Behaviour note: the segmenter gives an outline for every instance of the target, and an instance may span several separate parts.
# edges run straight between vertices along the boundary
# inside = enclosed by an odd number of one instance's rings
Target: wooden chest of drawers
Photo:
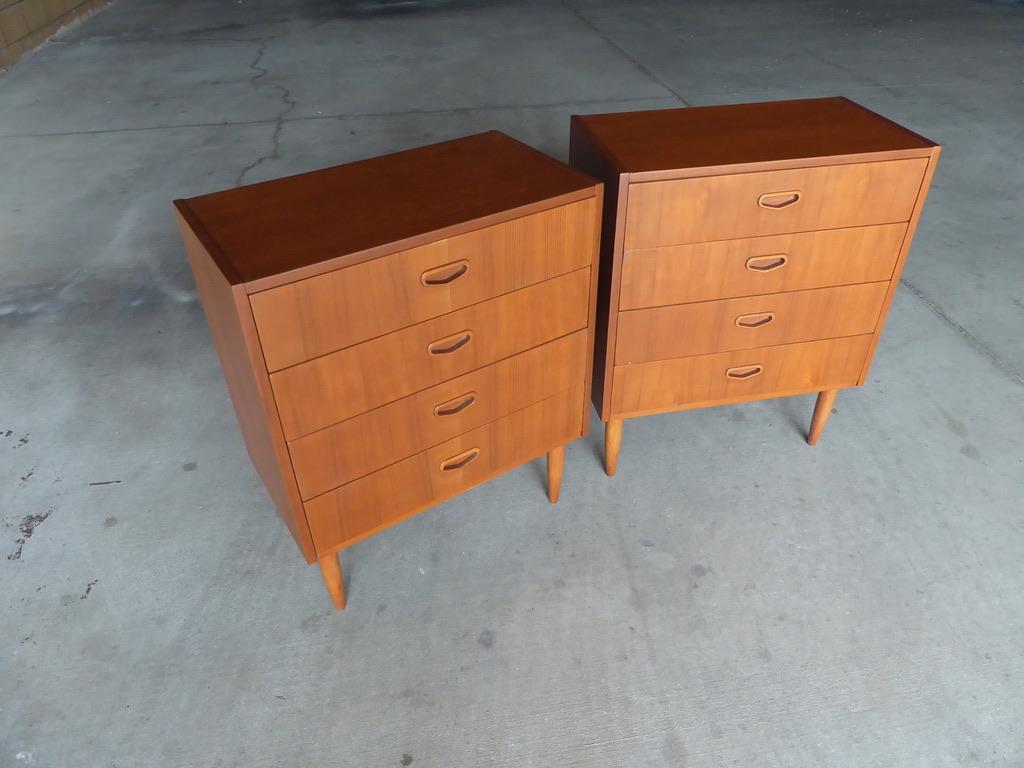
[[[557,502],[565,444],[586,433],[602,187],[600,183],[500,133],[492,132],[343,166],[175,202],[188,256],[250,457],[307,561],[318,561],[336,607],[345,605],[338,550],[514,467],[547,453],[549,498]]]
[[[817,443],[839,388],[863,385],[941,150],[936,144],[848,100],[836,98],[572,117],[570,164],[606,182],[592,399],[605,425],[605,472],[614,475],[624,419],[655,413],[812,392],[819,393],[807,441]]]

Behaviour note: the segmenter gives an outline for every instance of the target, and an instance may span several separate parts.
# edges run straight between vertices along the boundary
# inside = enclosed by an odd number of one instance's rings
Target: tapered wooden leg
[[[617,464],[621,442],[623,421],[622,419],[612,419],[605,423],[605,471],[607,476],[614,476],[617,468]]]
[[[324,582],[334,605],[337,610],[344,610],[346,603],[344,585],[340,563],[340,559],[337,552],[318,559]]]
[[[807,443],[811,445],[816,445],[827,422],[831,413],[838,391],[839,390],[827,390],[819,393],[813,413],[811,425],[807,438]]]
[[[564,446],[560,446],[555,448],[547,453],[547,490],[549,499],[551,503],[557,503],[559,499],[560,491],[564,468]]]

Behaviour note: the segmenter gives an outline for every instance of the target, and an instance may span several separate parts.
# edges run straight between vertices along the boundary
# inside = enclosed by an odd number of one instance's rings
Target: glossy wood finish
[[[905,160],[817,167],[643,183],[631,186],[623,245],[627,250],[668,245],[909,221],[927,164],[926,158]],[[797,195],[794,204],[779,208],[758,204],[766,195],[777,194],[788,200]]]
[[[806,163],[822,158],[846,158],[881,154],[930,155],[935,143],[847,99],[839,97],[579,116],[573,116],[573,131],[585,130],[602,150],[602,154],[617,173],[635,176],[647,173],[684,172],[691,169],[702,175],[719,168],[753,165],[763,166],[788,161]]]
[[[318,552],[334,551],[460,493],[508,469],[538,457],[578,436],[579,413],[583,400],[582,388],[576,388],[514,413],[306,502],[306,510]]]
[[[892,224],[728,240],[630,251],[623,259],[619,308],[625,310],[728,298],[890,280],[904,239],[906,224]]]
[[[326,587],[338,609],[346,602],[337,549],[516,465],[548,453],[548,494],[555,501],[560,491],[564,445],[587,432],[587,410],[582,393],[590,386],[601,184],[501,134],[492,133],[175,203],[183,236],[235,408],[254,464],[308,562],[319,562]],[[310,518],[331,499],[342,499],[348,535],[312,532]],[[429,458],[427,475],[410,470]],[[361,503],[373,499],[376,511]]]
[[[335,553],[318,559],[324,582],[333,604],[336,610],[343,610],[346,605],[346,599],[339,555]]]
[[[881,307],[888,289],[888,282],[878,282],[644,309],[620,313],[615,363],[619,365],[718,352],[872,333],[878,321]]]
[[[591,198],[467,233],[252,295],[250,300],[269,370],[274,371],[582,268],[591,264],[594,247],[595,198]]]
[[[935,146],[920,189],[914,211],[909,222],[892,277],[888,293],[882,307],[881,318],[876,329],[869,352],[859,382],[860,386],[866,382],[872,360],[883,330],[890,306],[896,291],[900,284],[900,278],[907,259],[937,166],[941,150],[940,146]]]
[[[304,499],[315,496],[565,390],[579,383],[579,372],[587,367],[587,332],[580,331],[338,423],[295,440],[289,446],[299,488]]]
[[[270,375],[285,433],[290,440],[439,383],[586,327],[591,287],[589,269],[583,269],[401,330]]]
[[[278,284],[311,275],[307,267],[321,273],[360,262],[363,255],[379,256],[495,223],[488,217],[515,218],[540,202],[546,208],[594,195],[594,181],[496,130],[472,136],[307,173],[174,202],[193,223],[223,275],[232,284],[249,284],[261,291],[270,277]]]
[[[559,499],[562,480],[564,472],[564,446],[559,446],[549,451],[547,455],[546,471],[547,481],[547,490],[549,501],[553,504],[557,503]]]
[[[839,390],[831,389],[820,393],[817,398],[807,439],[809,445],[816,445],[830,416]]]
[[[617,367],[614,374],[612,410],[619,417],[629,417],[667,410],[708,406],[759,398],[855,386],[872,338],[868,335],[728,352],[703,356],[687,357]]]
[[[592,402],[609,426],[631,416],[862,385],[903,267],[940,151],[938,145],[846,99],[835,98],[572,117],[570,143],[570,164],[602,179],[614,194],[605,205]],[[615,465],[622,427],[607,430],[606,462]]]

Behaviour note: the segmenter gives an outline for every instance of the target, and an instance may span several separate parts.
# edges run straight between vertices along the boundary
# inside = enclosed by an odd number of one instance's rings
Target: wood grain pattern
[[[592,197],[593,180],[557,161],[495,130],[446,142],[175,202],[179,211],[201,226],[209,250],[229,284],[252,283],[383,246],[399,251],[404,240],[468,224],[498,214],[515,217],[517,208],[576,192]]]
[[[932,151],[916,200],[914,210],[908,225],[892,277],[889,290],[883,303],[880,320],[875,330],[874,337],[859,380],[859,384],[865,383],[867,378],[877,345],[880,339],[892,300],[900,283],[900,279],[922,213],[941,152],[941,148],[936,146]]]
[[[179,216],[178,221],[188,257],[229,393],[248,453],[280,516],[286,524],[307,562],[313,563],[317,557],[294,476],[259,346],[246,295],[239,289],[228,284],[189,225]]]
[[[619,308],[625,310],[868,282],[887,281],[891,279],[907,225],[893,224],[719,241],[630,251],[623,258]]]
[[[537,457],[577,436],[579,432],[579,413],[584,397],[580,386],[472,431],[306,502],[306,510],[319,552],[334,551],[458,494],[506,470]],[[457,468],[445,470],[454,463],[461,464]]]
[[[275,371],[446,313],[588,266],[593,259],[596,200],[592,198],[471,232],[251,295],[250,299],[269,371]]]
[[[291,442],[289,446],[297,480],[303,498],[308,499],[447,440],[580,384],[587,364],[587,332],[579,331],[569,335],[318,431]]]
[[[571,117],[570,163],[603,180],[618,201],[605,209],[592,399],[606,425],[606,467],[614,469],[621,439],[621,419],[682,409],[824,391],[863,383],[903,266],[940,150],[933,142],[846,99],[834,98]],[[850,293],[841,303],[822,302],[820,291],[841,286]],[[786,303],[782,314],[772,305],[781,296]],[[862,305],[855,302],[855,292],[864,292]]]
[[[318,562],[334,607],[344,608],[345,592],[338,556],[338,536],[323,536],[318,550],[305,510],[339,494],[345,501],[345,526],[359,528],[346,544],[373,532],[359,521],[378,515],[371,527],[382,528],[430,504],[547,452],[549,498],[557,501],[564,465],[564,444],[587,431],[587,410],[583,396],[596,317],[594,309],[601,183],[495,131],[366,161],[175,202],[179,223],[250,457],[308,562]],[[417,457],[430,457],[429,477],[401,473]],[[375,510],[347,503],[368,495],[380,498]]]
[[[888,282],[878,282],[635,310],[620,313],[616,354],[617,365],[799,342],[872,333],[877,324],[881,307],[889,286]]]
[[[289,440],[327,426],[585,327],[589,317],[590,274],[587,268],[443,316],[272,374],[271,381],[284,430]],[[427,348],[434,344],[437,351],[454,348],[449,354],[431,354]],[[471,340],[460,345],[459,340],[468,334]]]
[[[616,172],[633,174],[676,169],[697,169],[860,155],[898,151],[928,153],[935,143],[847,99],[840,97],[590,115],[572,117],[602,151]]]
[[[635,184],[629,190],[630,202],[626,217],[624,247],[628,250],[649,247],[909,221],[927,163],[926,159],[905,160],[726,175]],[[788,195],[792,191],[800,192],[796,204],[776,209],[757,204],[766,195]]]
[[[613,380],[612,413],[618,416],[632,416],[669,409],[715,405],[767,396],[778,396],[804,391],[818,391],[855,385],[873,336],[866,335],[683,358],[615,367]],[[731,378],[726,371],[735,371],[738,377],[758,367],[762,370],[747,378]]]

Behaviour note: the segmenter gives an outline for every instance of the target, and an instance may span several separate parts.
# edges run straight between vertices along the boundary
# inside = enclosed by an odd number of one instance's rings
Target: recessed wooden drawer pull
[[[761,195],[758,199],[758,205],[763,208],[777,210],[789,207],[797,203],[801,197],[800,191],[784,191],[786,192],[766,193]]]
[[[748,259],[745,264],[746,269],[750,271],[761,272],[767,272],[775,270],[785,265],[787,261],[787,256],[782,254],[776,255],[755,256]]]
[[[451,457],[441,463],[440,468],[443,471],[452,471],[460,469],[466,466],[478,457],[481,452],[479,448],[473,448]]]
[[[435,407],[433,413],[438,416],[446,416],[458,414],[475,403],[478,395],[474,392],[470,392],[440,404]]]
[[[448,354],[454,352],[468,344],[472,337],[472,334],[469,330],[432,342],[426,348],[431,355],[439,355]]]
[[[736,317],[735,323],[738,327],[745,328],[758,328],[769,324],[774,321],[775,317],[774,313],[769,312],[743,315]]]
[[[764,369],[762,365],[749,365],[730,368],[726,370],[726,376],[732,379],[743,380],[752,378],[762,373]]]
[[[465,260],[451,263],[423,272],[421,276],[421,283],[426,286],[441,286],[450,284],[467,273],[469,269],[469,262]]]

